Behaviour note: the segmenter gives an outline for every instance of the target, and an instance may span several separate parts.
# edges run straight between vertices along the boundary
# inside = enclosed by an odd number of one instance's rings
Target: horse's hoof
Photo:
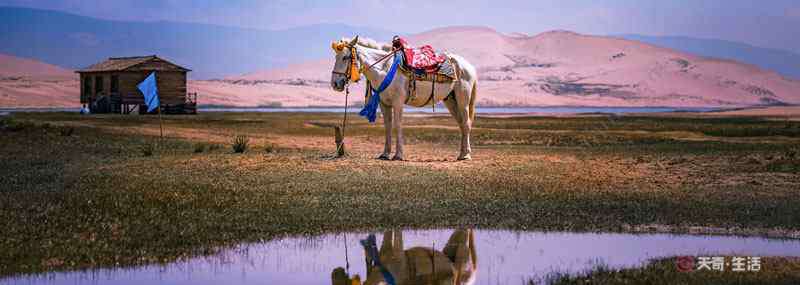
[[[394,161],[404,161],[404,158],[400,156],[395,156],[391,159]]]
[[[387,156],[389,155],[383,154],[382,154],[378,157],[376,158],[379,160],[387,160],[387,161],[391,159]]]
[[[467,155],[460,156],[457,160],[462,161],[467,160],[471,160],[471,155],[467,154]]]

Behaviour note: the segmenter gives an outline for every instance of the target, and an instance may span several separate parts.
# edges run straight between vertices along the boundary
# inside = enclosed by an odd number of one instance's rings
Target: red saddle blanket
[[[440,64],[446,61],[446,56],[442,54],[436,54],[435,50],[429,45],[425,45],[418,47],[408,47],[407,42],[401,38],[397,37],[393,40],[393,44],[396,48],[400,48],[404,53],[406,65],[417,70],[423,70],[429,73],[436,72]]]

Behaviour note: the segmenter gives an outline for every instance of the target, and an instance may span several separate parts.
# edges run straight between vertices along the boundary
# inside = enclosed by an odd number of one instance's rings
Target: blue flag
[[[147,78],[137,85],[138,89],[143,93],[145,103],[148,107],[147,112],[151,112],[158,107],[160,103],[159,98],[155,72],[152,72]]]

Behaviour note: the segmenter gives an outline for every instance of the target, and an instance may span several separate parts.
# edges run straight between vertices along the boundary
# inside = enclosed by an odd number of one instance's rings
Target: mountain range
[[[390,38],[393,34],[383,30],[336,24],[322,24],[282,30],[263,30],[190,23],[168,22],[138,22],[103,20],[53,11],[26,8],[0,7],[0,52],[18,57],[35,59],[69,69],[79,69],[111,57],[146,55],[156,54],[193,70],[189,77],[197,79],[209,79],[250,72],[260,69],[284,66],[293,62],[322,58],[328,54],[330,39],[346,35],[363,34],[381,38]]]
[[[440,50],[462,55],[479,69],[478,104],[485,106],[634,106],[733,107],[764,105],[800,104],[800,81],[788,79],[772,71],[736,61],[705,57],[635,41],[615,37],[584,35],[568,31],[551,31],[532,36],[517,34],[507,35],[485,27],[447,27],[408,36],[408,41],[413,45],[429,44]],[[290,102],[295,105],[302,105],[295,96],[291,102],[267,93],[282,87],[302,88],[304,95],[297,97],[332,105],[342,104],[343,98],[328,88],[329,75],[334,59],[330,54],[329,59],[307,62],[215,81],[200,81],[193,83],[198,90],[209,90],[219,98],[227,98],[234,102],[252,102],[252,98],[258,98],[258,104],[269,105]],[[261,94],[245,98],[236,94]],[[279,98],[273,102],[268,98]]]
[[[331,39],[345,36],[364,35],[380,40],[389,40],[395,33],[381,29],[358,27],[341,24],[321,24],[281,30],[252,29],[192,23],[170,22],[135,22],[98,19],[61,12],[28,8],[0,7],[0,52],[18,57],[35,59],[69,69],[77,69],[88,66],[109,57],[157,54],[193,70],[189,77],[196,79],[222,78],[270,68],[283,67],[292,63],[324,58],[329,54],[328,43]],[[800,79],[800,54],[788,51],[757,47],[741,43],[720,40],[670,36],[650,36],[629,34],[611,36],[639,41],[698,55],[741,61],[772,70],[793,79]]]
[[[712,39],[702,39],[680,36],[652,36],[632,34],[617,35],[626,39],[638,41],[703,56],[735,60],[756,65],[762,68],[772,70],[792,79],[800,79],[800,54],[783,50],[758,47],[747,44],[729,41]]]
[[[199,104],[234,106],[339,106],[344,103],[344,96],[331,90],[328,83],[333,62],[329,41],[356,34],[387,41],[393,32],[335,24],[318,25],[278,31],[247,29],[200,24],[164,22],[127,22],[95,19],[58,12],[19,8],[0,8],[0,55],[0,85],[0,107],[30,107],[77,106],[77,77],[71,71],[113,56],[156,54],[191,69],[189,90],[199,92]],[[790,65],[796,58],[789,52],[763,49],[735,43],[684,38],[668,40],[634,35],[596,36],[557,30],[531,36],[519,33],[505,34],[486,27],[447,27],[405,36],[412,45],[430,44],[436,49],[462,55],[478,68],[480,75],[478,104],[485,106],[712,106],[735,107],[743,106],[800,104],[800,82],[790,78],[795,70]],[[351,87],[357,95],[351,97],[350,102],[360,104],[363,84]]]

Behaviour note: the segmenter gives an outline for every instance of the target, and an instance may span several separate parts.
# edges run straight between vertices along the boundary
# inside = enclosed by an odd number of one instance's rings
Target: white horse
[[[339,267],[334,269],[331,275],[332,279],[332,285],[348,285],[355,284],[364,285],[387,284],[385,271],[393,277],[396,285],[429,284],[469,285],[477,283],[478,260],[473,229],[458,229],[453,232],[444,247],[440,250],[430,247],[414,247],[407,249],[404,246],[403,232],[399,230],[389,230],[384,232],[382,243],[375,257],[365,251],[366,273],[366,279],[361,283],[361,277],[356,274],[351,277],[344,268]],[[373,260],[376,256],[379,260]]]
[[[478,76],[475,68],[468,62],[458,55],[448,54],[453,63],[457,79],[450,83],[433,83],[425,81],[416,81],[416,96],[409,98],[409,78],[402,73],[398,71],[390,85],[380,95],[380,106],[385,128],[385,142],[384,149],[378,159],[388,160],[391,153],[392,129],[396,129],[396,152],[392,160],[404,160],[403,147],[404,141],[402,128],[403,112],[404,105],[419,107],[443,101],[448,110],[458,123],[461,133],[461,142],[458,160],[471,160],[470,134],[475,115],[475,107],[477,80]],[[379,44],[369,39],[360,39],[356,36],[353,40],[345,39],[331,44],[335,52],[336,61],[332,72],[331,85],[334,90],[341,92],[358,74],[363,74],[374,89],[384,80],[393,62],[392,58],[378,62],[393,50],[390,44]],[[432,87],[435,91],[433,97],[429,100]]]

